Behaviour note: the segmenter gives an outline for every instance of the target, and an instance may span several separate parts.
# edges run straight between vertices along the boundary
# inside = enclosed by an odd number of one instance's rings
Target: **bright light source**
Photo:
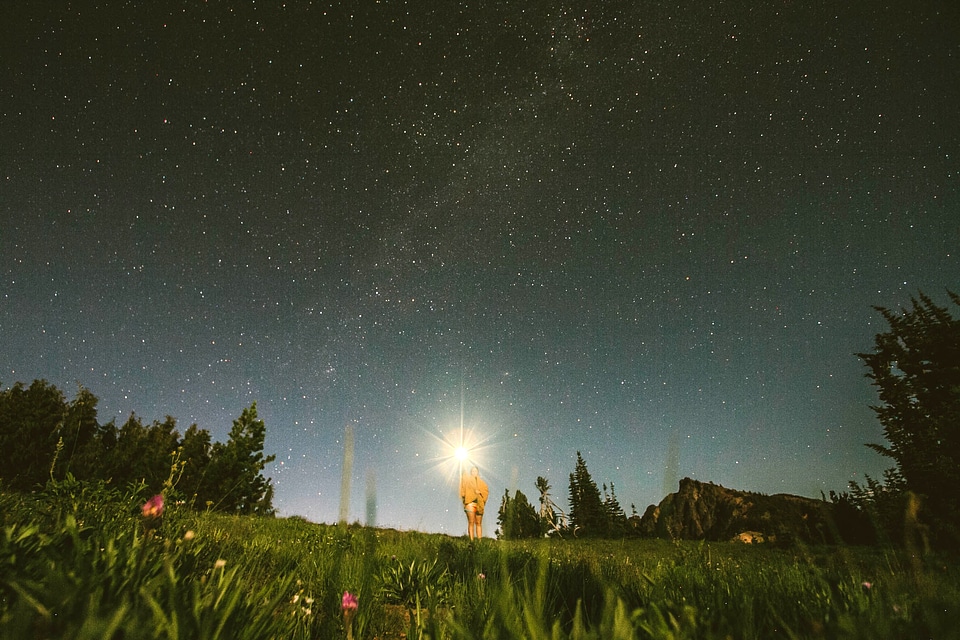
[[[472,466],[477,466],[482,469],[485,461],[485,453],[494,446],[489,442],[490,437],[479,439],[471,427],[451,428],[438,435],[431,433],[427,434],[436,442],[436,455],[430,460],[436,469],[442,471],[456,487],[462,474],[469,471]]]

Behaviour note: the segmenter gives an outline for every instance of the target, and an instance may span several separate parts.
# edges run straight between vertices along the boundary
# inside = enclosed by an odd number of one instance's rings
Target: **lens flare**
[[[453,427],[444,432],[427,434],[434,441],[435,453],[429,460],[430,466],[448,478],[452,486],[457,486],[461,475],[469,471],[470,467],[477,466],[483,469],[489,452],[494,447],[492,433],[483,437],[479,436],[478,431],[470,427],[462,428]]]

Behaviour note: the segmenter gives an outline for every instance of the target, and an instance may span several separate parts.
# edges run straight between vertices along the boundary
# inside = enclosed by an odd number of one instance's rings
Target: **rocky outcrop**
[[[669,495],[658,505],[650,505],[636,525],[639,534],[646,537],[692,540],[758,542],[787,544],[795,542],[817,543],[828,542],[832,538],[830,525],[831,503],[787,494],[766,495],[728,489],[719,485],[684,478],[680,482],[678,492]]]

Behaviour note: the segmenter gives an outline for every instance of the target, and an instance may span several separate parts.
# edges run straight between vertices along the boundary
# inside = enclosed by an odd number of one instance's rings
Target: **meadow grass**
[[[0,638],[362,638],[680,639],[685,638],[960,638],[960,567],[953,556],[899,549],[800,546],[784,549],[728,543],[674,542],[659,540],[590,540],[476,541],[420,532],[310,523],[300,518],[257,518],[193,512],[168,505],[160,519],[142,517],[136,488],[122,492],[74,485],[38,496],[0,495]],[[344,591],[356,596],[356,609],[345,608]]]

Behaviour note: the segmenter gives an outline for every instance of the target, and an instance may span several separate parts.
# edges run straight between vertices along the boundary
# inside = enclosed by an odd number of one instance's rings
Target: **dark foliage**
[[[627,517],[616,496],[614,484],[611,482],[608,493],[606,485],[603,486],[603,490],[604,498],[603,502],[608,525],[608,535],[616,537],[622,536],[628,533]]]
[[[2,459],[0,474],[7,489],[22,491],[30,491],[43,486],[50,476],[58,441],[62,434],[68,406],[61,391],[44,380],[35,380],[27,389],[19,382],[9,389],[0,392],[0,455]]]
[[[521,491],[517,490],[512,499],[509,495],[509,491],[505,490],[498,515],[498,537],[504,539],[515,539],[536,538],[541,535],[541,523],[536,511],[527,498]]]
[[[262,453],[266,430],[263,421],[258,418],[255,402],[251,407],[244,409],[240,417],[235,420],[226,443],[215,443],[211,449],[210,460],[205,478],[201,485],[206,494],[206,502],[212,502],[215,509],[231,513],[250,515],[273,515],[272,500],[273,488],[261,473],[264,467],[275,459],[273,455],[264,457]]]
[[[570,525],[578,536],[591,537],[602,537],[608,535],[610,527],[610,523],[607,509],[602,501],[600,491],[591,476],[580,452],[578,450],[575,471],[570,474],[569,494],[570,506]]]
[[[829,495],[832,508],[832,525],[834,532],[833,538],[838,541],[855,545],[872,545],[877,543],[877,530],[868,513],[858,507],[856,502],[848,492],[838,493],[832,490]]]
[[[262,455],[266,427],[257,417],[255,404],[244,410],[234,424],[226,443],[211,443],[210,433],[191,424],[181,439],[174,417],[146,425],[133,413],[119,429],[113,421],[100,425],[97,418],[97,397],[82,386],[70,403],[58,388],[44,380],[36,380],[28,388],[19,382],[0,392],[0,479],[7,490],[30,492],[40,490],[52,480],[60,481],[108,483],[114,487],[139,486],[144,493],[166,493],[168,499],[185,499],[191,506],[235,513],[268,515],[273,513],[273,488],[261,472],[275,457]]]
[[[885,476],[885,483],[870,482],[866,488],[852,485],[853,498],[871,509],[896,536],[896,521],[903,522],[904,512],[886,513],[889,508],[904,505],[903,492],[910,492],[919,498],[919,517],[924,527],[929,529],[933,541],[942,545],[955,543],[960,537],[960,494],[956,489],[960,480],[960,320],[954,319],[946,308],[937,305],[923,293],[911,300],[911,306],[895,312],[884,308],[877,308],[889,325],[889,330],[876,335],[874,353],[858,353],[869,369],[867,376],[877,389],[881,404],[873,407],[882,425],[888,445],[870,444],[871,448],[894,461],[895,467]],[[947,292],[954,304],[960,306],[960,296]]]

